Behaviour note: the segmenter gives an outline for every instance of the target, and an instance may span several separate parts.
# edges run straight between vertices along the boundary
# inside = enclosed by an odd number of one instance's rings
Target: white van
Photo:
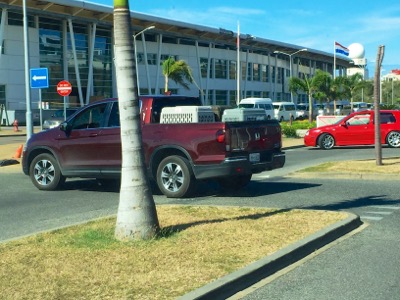
[[[301,103],[296,105],[296,116],[295,118],[300,120],[307,119],[308,119],[309,113],[309,107],[308,103]],[[313,107],[313,119],[315,119],[317,115],[318,116],[320,108],[319,106],[314,104]]]
[[[272,101],[270,98],[256,98],[250,97],[252,98],[245,98],[241,100],[238,106],[240,108],[261,108],[265,110],[266,114],[266,116],[268,120],[274,118],[274,111]]]
[[[273,102],[274,112],[274,117],[279,121],[289,121],[291,118],[292,122],[296,117],[296,108],[294,103],[290,102]]]
[[[369,103],[363,102],[353,102],[353,110],[354,112],[361,111],[369,109],[368,104]]]

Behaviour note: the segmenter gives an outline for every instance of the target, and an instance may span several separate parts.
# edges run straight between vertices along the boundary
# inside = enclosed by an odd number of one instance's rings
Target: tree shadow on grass
[[[211,224],[220,223],[228,221],[252,220],[256,220],[273,216],[291,211],[291,209],[279,209],[271,212],[259,213],[255,213],[242,216],[226,218],[216,218],[214,219],[210,218],[206,220],[197,221],[188,223],[175,225],[171,226],[167,226],[162,228],[160,234],[159,232],[159,237],[168,237],[192,227],[207,224]]]

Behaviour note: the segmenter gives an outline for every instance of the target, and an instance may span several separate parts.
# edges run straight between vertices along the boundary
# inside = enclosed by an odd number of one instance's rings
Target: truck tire
[[[226,177],[218,179],[220,186],[227,190],[238,190],[248,185],[251,180],[252,174],[248,174],[246,175],[235,175],[230,177]]]
[[[52,191],[60,188],[65,181],[65,177],[61,173],[59,165],[56,159],[50,154],[46,153],[42,153],[34,158],[31,163],[29,172],[31,180],[36,187],[40,190]]]
[[[180,156],[170,156],[163,159],[160,163],[157,169],[156,181],[159,189],[163,194],[169,198],[182,198],[188,196],[192,191],[194,185],[195,179],[191,168],[189,163],[187,159]]]

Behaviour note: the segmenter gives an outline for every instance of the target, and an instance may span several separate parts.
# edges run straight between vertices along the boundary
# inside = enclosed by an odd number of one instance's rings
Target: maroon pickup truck
[[[268,170],[284,167],[285,155],[281,148],[281,131],[279,123],[275,120],[238,122],[223,122],[219,121],[190,123],[159,123],[163,107],[197,106],[202,105],[197,97],[171,96],[140,96],[142,135],[146,164],[150,179],[156,182],[158,187],[165,196],[178,198],[187,197],[192,190],[196,180],[215,178],[223,187],[240,188],[248,184],[253,174]],[[34,185],[40,190],[54,190],[61,187],[67,177],[95,178],[103,182],[119,179],[121,172],[121,150],[118,103],[117,99],[105,99],[88,105],[78,111],[58,127],[32,135],[24,148],[22,162],[23,172],[30,177]]]

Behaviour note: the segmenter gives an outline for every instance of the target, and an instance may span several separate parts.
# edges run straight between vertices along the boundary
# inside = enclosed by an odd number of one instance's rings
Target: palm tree
[[[324,83],[320,86],[320,93],[325,100],[326,98],[327,104],[330,102],[333,102],[334,106],[333,105],[334,115],[336,112],[336,101],[343,98],[347,97],[347,91],[348,91],[346,83],[347,81],[346,77],[339,76],[339,77],[332,78],[329,73],[326,73],[325,79]],[[328,104],[328,109],[329,109],[329,105]]]
[[[156,208],[147,177],[141,135],[139,103],[137,84],[137,77],[134,57],[133,38],[131,27],[131,21],[128,0],[114,0],[114,16],[115,58],[117,88],[119,99],[119,106],[122,152],[122,159],[121,182],[118,211],[115,232],[115,237],[120,240],[128,240],[152,238],[159,229],[159,223]]]
[[[179,60],[177,61],[172,57],[167,58],[162,64],[162,70],[165,80],[165,93],[169,92],[168,91],[169,78],[173,80],[176,83],[183,86],[185,89],[189,89],[187,82],[192,83],[193,79],[192,72],[190,66],[183,60]]]
[[[363,75],[359,73],[355,73],[355,74],[345,78],[344,84],[350,98],[351,102],[351,110],[353,110],[353,99],[356,91],[363,88],[365,85],[363,78]]]
[[[298,94],[298,91],[303,91],[308,95],[309,105],[309,122],[311,123],[313,119],[313,98],[315,93],[319,92],[320,86],[324,84],[329,76],[329,74],[320,70],[317,70],[314,76],[309,78],[304,73],[304,78],[295,77],[291,77],[289,83],[289,90],[294,93]]]

